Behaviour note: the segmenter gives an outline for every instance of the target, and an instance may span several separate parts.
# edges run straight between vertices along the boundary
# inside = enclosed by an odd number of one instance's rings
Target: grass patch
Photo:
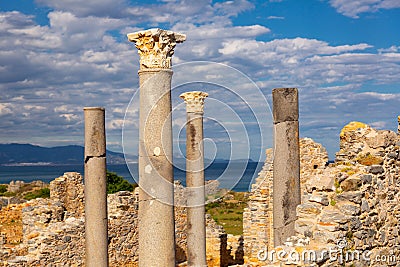
[[[247,194],[243,192],[230,192],[223,197],[223,198],[207,204],[206,207],[206,212],[209,213],[216,222],[223,227],[228,234],[239,235],[243,234],[243,211],[247,204]]]
[[[17,195],[18,194],[14,192],[10,192],[6,191],[8,192],[0,193],[0,196],[9,197],[13,197]]]
[[[27,192],[29,193],[25,194],[23,198],[27,200],[29,200],[39,198],[49,198],[50,196],[50,189],[48,188],[41,188],[43,189],[36,190],[32,192]]]
[[[381,165],[383,162],[383,158],[376,156],[374,156],[369,153],[368,153],[364,155],[360,155],[357,159],[357,162],[361,164],[366,166],[377,165]]]
[[[347,167],[343,168],[339,171],[346,173],[350,176],[356,173],[354,169],[350,167]]]

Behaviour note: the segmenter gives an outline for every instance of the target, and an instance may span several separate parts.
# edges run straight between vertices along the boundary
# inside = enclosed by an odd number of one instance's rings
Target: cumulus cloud
[[[329,0],[331,6],[335,8],[340,13],[346,16],[353,18],[359,18],[359,14],[363,13],[367,13],[376,12],[380,9],[389,9],[400,8],[400,2],[397,0],[354,0],[350,1],[346,0]]]
[[[89,0],[84,2],[75,0],[58,1],[54,0],[36,0],[52,9],[48,12],[48,25],[39,25],[32,16],[16,11],[0,13],[0,89],[1,93],[0,104],[0,141],[7,142],[26,140],[27,133],[37,144],[54,144],[54,140],[75,143],[83,143],[83,106],[102,106],[106,108],[107,131],[110,144],[120,144],[125,111],[138,86],[137,72],[139,59],[136,48],[126,40],[125,34],[148,27],[165,27],[187,34],[187,40],[176,48],[173,63],[206,60],[225,63],[240,70],[256,82],[269,101],[272,87],[299,87],[301,99],[301,132],[303,136],[316,137],[317,141],[326,140],[330,145],[338,142],[332,132],[340,132],[340,127],[349,121],[358,119],[369,123],[388,122],[398,106],[400,97],[398,93],[385,93],[381,87],[400,84],[400,58],[399,47],[395,45],[375,52],[372,45],[364,43],[332,45],[322,40],[303,38],[287,38],[264,41],[272,31],[267,26],[258,24],[238,25],[233,22],[233,18],[256,7],[249,1],[244,0],[217,2],[209,0],[190,1],[186,0],[166,0],[132,6],[126,0]],[[333,0],[329,2],[342,14],[355,17],[360,13],[398,7],[395,1],[345,1]],[[226,102],[239,113],[244,113],[247,107],[241,102],[222,93],[220,89],[210,89],[210,93]],[[252,93],[245,84],[238,84],[240,94],[248,96]],[[256,100],[246,103],[254,107],[266,109],[266,104]],[[216,80],[220,74],[208,70],[207,79]],[[244,125],[251,130],[251,121],[243,115]],[[137,112],[129,123],[137,128]],[[350,12],[351,2],[356,11]],[[272,16],[268,19],[284,19]],[[232,82],[236,77],[228,77]],[[237,130],[232,123],[232,131]]]
[[[209,23],[221,21],[226,21],[227,18],[236,16],[242,12],[254,8],[254,6],[250,1],[244,0],[238,0],[218,2],[213,4],[211,0],[200,0],[196,1],[184,0],[174,0],[170,1],[166,1],[162,4],[142,4],[139,6],[131,6],[126,9],[127,13],[134,16],[142,22],[159,23],[168,23],[173,24],[178,22],[193,23]]]
[[[61,1],[55,0],[34,0],[39,4],[47,6],[52,8],[56,10],[71,12],[79,16],[95,16],[99,17],[106,16],[118,17],[122,16],[124,8],[128,5],[126,0],[87,0],[83,1],[77,0],[65,0]]]

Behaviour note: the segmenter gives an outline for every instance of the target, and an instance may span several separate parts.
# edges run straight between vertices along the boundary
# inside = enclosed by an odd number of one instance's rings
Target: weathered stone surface
[[[296,206],[301,203],[300,190],[300,159],[299,136],[298,111],[298,93],[297,89],[291,88],[279,88],[272,91],[273,98],[274,132],[274,161],[273,176],[274,174],[273,184],[274,188],[273,193],[273,209],[274,241],[275,245],[281,245],[287,238],[295,233],[294,227],[294,222],[296,218]]]
[[[298,217],[315,218],[317,217],[315,216],[321,213],[321,205],[320,205],[313,203],[304,203],[306,204],[301,204],[297,206],[296,210],[296,214]]]
[[[321,174],[319,175],[312,176],[306,181],[305,185],[307,192],[311,192],[315,190],[320,191],[324,191],[328,192],[336,190],[335,189],[335,181],[334,177],[325,174]]]
[[[140,199],[139,206],[139,227],[140,231],[139,240],[139,267],[158,266],[175,267],[175,250],[173,245],[175,241],[174,226],[174,182],[172,160],[172,147],[171,82],[172,75],[171,62],[176,44],[185,41],[186,35],[159,29],[150,29],[128,34],[129,41],[134,42],[140,56],[140,69],[139,73],[140,95],[139,142],[139,195]]]
[[[384,168],[380,165],[374,165],[367,167],[367,171],[372,174],[380,174],[384,173]]]
[[[174,49],[177,43],[180,43],[186,40],[186,36],[183,34],[177,33],[170,31],[155,28],[153,29],[145,30],[133,33],[127,35],[129,41],[134,42],[140,56],[140,69],[154,69],[161,68],[170,69],[172,64],[171,63],[172,56],[174,53]]]
[[[107,208],[107,192],[106,163],[106,159],[105,116],[105,112],[104,108],[84,108],[85,126],[85,189],[85,264],[87,267],[108,266],[108,251]],[[57,246],[57,250],[64,250],[68,245]],[[71,236],[66,236],[66,239],[71,239]]]
[[[400,253],[396,248],[396,242],[400,241],[398,234],[400,214],[400,166],[398,157],[400,148],[397,144],[399,139],[393,140],[393,133],[376,130],[365,124],[353,123],[344,129],[341,134],[340,148],[334,164],[327,165],[317,171],[317,176],[311,166],[304,168],[302,173],[301,181],[307,185],[302,197],[303,203],[297,207],[298,213],[298,218],[295,223],[297,235],[288,239],[299,238],[306,236],[310,237],[310,243],[300,246],[287,241],[282,249],[286,251],[294,250],[299,251],[306,249],[318,250],[320,248],[335,247],[341,239],[350,247],[363,253],[372,252],[371,258],[378,253],[389,255],[392,250],[396,257],[400,257]],[[288,266],[341,266],[337,260],[329,261],[329,257],[322,261],[304,262],[297,262]],[[385,263],[374,261],[360,261],[347,262],[346,266],[396,266],[397,262]],[[267,266],[248,255],[245,259],[249,266]],[[368,166],[368,161],[374,162],[374,158],[365,157],[365,155],[372,155],[380,158],[380,164]],[[306,165],[314,161],[311,156],[306,152],[306,159],[301,155],[302,164]],[[326,177],[328,186],[320,186],[314,177]],[[329,205],[324,205],[325,201],[315,201],[321,193],[329,199]],[[250,210],[260,219],[262,209]],[[272,189],[270,184],[264,191],[269,193]],[[309,151],[313,146],[307,149],[299,149],[303,151]],[[274,262],[280,264],[284,266],[286,262]],[[314,205],[318,205],[320,210],[316,209]],[[315,164],[318,170],[319,165]],[[253,232],[258,228],[254,227]],[[309,215],[314,213],[314,217]],[[245,248],[249,245],[245,244]]]
[[[345,191],[355,191],[359,189],[361,185],[361,181],[360,178],[356,177],[349,177],[340,184],[340,187]]]
[[[4,250],[0,246],[0,262],[9,264],[8,266],[22,267],[35,266],[85,266],[85,248],[84,211],[77,217],[78,212],[71,216],[65,217],[66,206],[73,200],[57,194],[64,194],[64,186],[82,188],[77,197],[84,201],[84,193],[82,181],[82,176],[77,173],[67,173],[53,185],[50,199],[35,199],[23,204],[22,212],[23,234],[23,239],[21,244],[11,250]],[[108,215],[109,247],[108,252],[110,266],[138,266],[138,204],[139,200],[138,189],[133,192],[118,192],[107,196]],[[239,238],[228,237],[222,227],[216,224],[209,214],[206,218],[207,254],[207,266],[224,266],[240,262],[240,257],[243,244]],[[186,208],[175,207],[175,226],[177,263],[184,263],[187,259],[186,245],[187,235]],[[177,203],[182,203],[183,193],[183,186],[179,184],[176,188],[176,195],[175,199]],[[231,249],[220,250],[228,247],[228,242]],[[58,201],[63,198],[63,202]]]
[[[184,100],[186,104],[187,117],[186,134],[186,185],[188,190],[187,197],[187,244],[188,266],[206,266],[206,234],[205,211],[205,191],[203,137],[203,118],[204,100],[208,95],[207,93],[198,91],[187,92],[180,95]]]
[[[313,192],[313,193],[310,197],[308,201],[313,202],[315,202],[321,204],[325,206],[329,205],[329,201],[328,196],[326,193],[322,192]]]
[[[288,121],[298,121],[298,92],[297,88],[276,88],[272,90],[273,100],[273,111],[274,123],[278,123]]]

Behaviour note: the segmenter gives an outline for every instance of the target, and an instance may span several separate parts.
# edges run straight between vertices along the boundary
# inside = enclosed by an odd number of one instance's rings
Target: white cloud
[[[31,105],[27,104],[29,105],[24,105],[24,109],[26,110],[33,111],[42,111],[46,110],[46,107],[38,105]]]
[[[363,13],[367,13],[376,12],[380,9],[389,9],[400,8],[400,1],[396,0],[354,0],[350,1],[346,0],[329,0],[331,6],[335,8],[340,13],[346,16],[353,18],[359,18],[359,14]]]
[[[62,106],[58,106],[54,108],[54,112],[62,112],[64,113],[68,111],[68,106],[66,105],[60,105]]]
[[[378,49],[379,54],[380,53],[390,53],[394,52],[394,53],[399,51],[400,50],[400,46],[396,46],[394,45],[388,48],[386,48]]]
[[[76,1],[39,0],[41,4],[46,5],[54,9],[48,13],[49,25],[38,25],[32,16],[16,12],[0,12],[0,85],[1,95],[0,114],[2,121],[0,128],[0,140],[25,140],[29,128],[29,136],[58,140],[82,141],[83,106],[105,106],[107,117],[108,144],[120,144],[124,113],[130,100],[138,86],[137,74],[139,58],[134,44],[127,42],[124,34],[141,29],[144,25],[151,27],[163,26],[187,34],[187,41],[176,46],[173,63],[197,60],[210,60],[238,68],[256,82],[270,101],[270,90],[275,87],[296,87],[300,89],[302,134],[327,140],[329,144],[337,142],[332,132],[349,121],[358,119],[367,122],[389,121],[399,105],[400,97],[398,93],[383,93],[389,84],[394,92],[400,82],[400,58],[399,47],[394,46],[374,52],[374,48],[367,43],[332,45],[322,40],[302,38],[288,38],[263,41],[257,40],[272,31],[266,25],[256,24],[244,25],[234,24],[232,18],[255,7],[250,1],[235,1],[215,2],[208,0],[191,1],[177,0],[167,0],[130,6],[124,0]],[[238,113],[245,112],[246,106],[241,102],[215,90],[210,91],[210,98],[217,95]],[[351,1],[331,1],[343,14]],[[379,1],[374,5],[380,8],[395,8],[396,2]],[[266,108],[266,103],[257,99],[246,103],[252,107]],[[240,94],[250,96],[252,91],[242,84],[236,85]],[[218,80],[221,73],[208,69],[207,79]],[[137,128],[138,121],[136,112],[129,124]],[[367,1],[354,1],[359,8],[366,5]],[[121,37],[112,36],[110,31],[121,33]],[[363,13],[360,8],[353,16]],[[231,131],[238,131],[233,123]],[[234,82],[234,77],[224,77]],[[270,19],[284,19],[271,16]],[[173,122],[181,122],[184,117]],[[40,106],[46,109],[34,109]]]
[[[63,114],[59,115],[60,117],[65,119],[66,121],[70,122],[74,121],[78,121],[79,120],[79,116],[75,115],[77,114],[65,113],[67,114]]]
[[[13,112],[13,106],[11,104],[7,103],[0,103],[0,116],[10,114]]]
[[[284,20],[285,18],[286,17],[278,16],[268,16],[267,19],[270,20]]]
[[[117,17],[122,15],[124,9],[127,5],[127,2],[124,0],[87,0],[83,1],[77,0],[65,0],[61,1],[55,0],[34,0],[39,4],[48,6],[57,10],[72,12],[77,15],[82,16],[110,16]]]

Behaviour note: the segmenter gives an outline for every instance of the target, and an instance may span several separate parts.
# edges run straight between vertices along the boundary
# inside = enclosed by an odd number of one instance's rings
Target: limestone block
[[[352,176],[348,178],[341,183],[340,186],[344,191],[354,191],[359,190],[362,183],[361,184],[361,179],[357,177]]]

